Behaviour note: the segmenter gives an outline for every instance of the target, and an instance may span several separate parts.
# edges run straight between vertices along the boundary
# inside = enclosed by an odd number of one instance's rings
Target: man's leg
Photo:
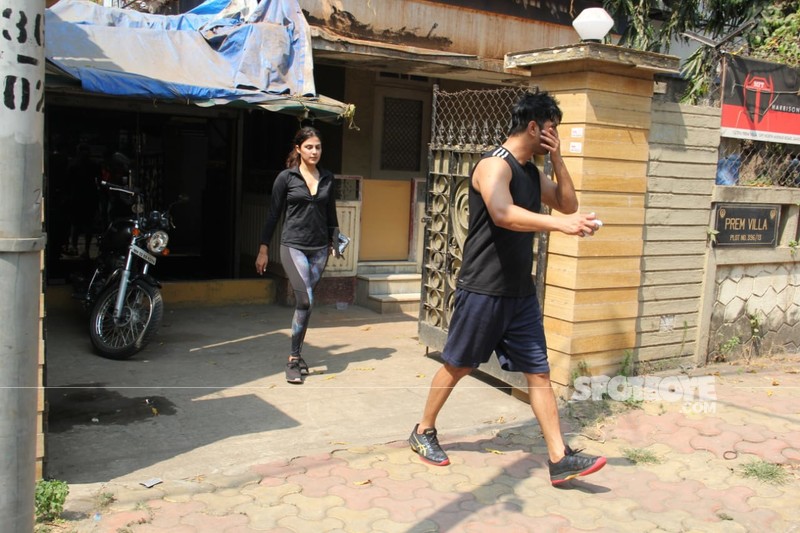
[[[550,381],[549,373],[525,374],[529,389],[529,397],[533,411],[541,428],[548,451],[549,459],[548,463],[551,483],[557,485],[579,476],[584,476],[600,470],[606,463],[605,457],[587,455],[571,449],[565,445],[561,431],[557,402]]]
[[[434,376],[429,391],[425,407],[418,428],[418,433],[422,433],[423,430],[430,428],[435,428],[436,419],[438,415],[456,384],[464,377],[471,373],[472,368],[465,368],[455,367],[448,364],[444,363]]]
[[[453,389],[460,379],[472,372],[472,367],[455,367],[446,363],[437,372],[433,378],[421,421],[415,426],[409,439],[410,446],[424,461],[434,465],[441,466],[449,464],[449,459],[438,443],[437,431],[435,425],[437,417]]]
[[[534,414],[541,428],[548,451],[550,461],[556,463],[564,457],[565,444],[561,433],[560,422],[557,404],[550,380],[550,373],[543,373],[539,374],[525,374],[529,390],[529,399]]]

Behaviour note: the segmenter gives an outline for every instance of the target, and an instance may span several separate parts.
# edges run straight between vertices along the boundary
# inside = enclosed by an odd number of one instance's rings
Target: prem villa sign
[[[780,217],[780,205],[729,204],[717,204],[715,221],[716,239],[716,246],[766,246],[775,247],[777,243],[777,230]]]

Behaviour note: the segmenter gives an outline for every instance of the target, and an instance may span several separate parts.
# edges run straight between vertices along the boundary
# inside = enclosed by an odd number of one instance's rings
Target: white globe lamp
[[[573,21],[573,26],[583,42],[601,42],[614,25],[614,19],[602,8],[586,8]]]

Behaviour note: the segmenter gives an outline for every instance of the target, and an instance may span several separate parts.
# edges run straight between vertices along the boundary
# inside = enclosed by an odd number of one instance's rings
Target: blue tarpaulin
[[[208,0],[190,12],[174,16],[146,14],[127,9],[107,8],[85,0],[62,0],[46,11],[46,39],[45,54],[49,62],[78,79],[85,91],[114,95],[179,100],[205,105],[239,102],[266,104],[295,99],[299,101],[317,98],[314,84],[311,42],[306,21],[296,0]]]

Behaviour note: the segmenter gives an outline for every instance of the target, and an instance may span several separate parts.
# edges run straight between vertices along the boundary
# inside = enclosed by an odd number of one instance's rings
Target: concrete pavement
[[[47,318],[47,395],[51,408],[46,475],[69,482],[70,493],[59,532],[149,532],[342,531],[346,532],[591,531],[800,531],[797,503],[800,499],[800,355],[775,357],[744,364],[722,364],[657,377],[704,377],[712,385],[716,400],[690,403],[672,398],[640,402],[585,401],[569,403],[561,412],[570,445],[608,456],[608,465],[598,473],[553,489],[548,480],[545,447],[528,405],[489,383],[469,376],[456,388],[439,418],[440,441],[453,462],[448,468],[425,465],[409,449],[405,439],[420,416],[430,379],[440,364],[417,342],[415,318],[380,315],[359,307],[318,307],[312,320],[304,355],[313,369],[304,386],[288,385],[283,378],[291,312],[290,307],[250,305],[170,309],[155,343],[129,361],[108,361],[92,355],[81,315],[55,310]],[[748,470],[767,469],[774,463],[782,485],[744,475]]]

